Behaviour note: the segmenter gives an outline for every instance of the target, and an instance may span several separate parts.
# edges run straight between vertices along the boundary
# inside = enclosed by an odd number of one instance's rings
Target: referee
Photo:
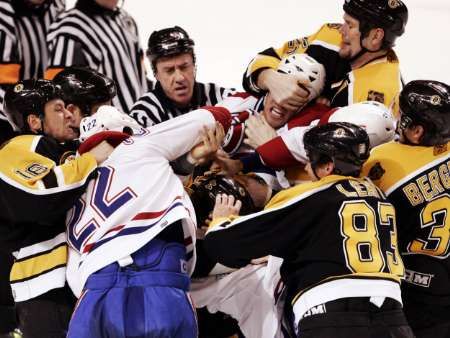
[[[61,15],[55,23],[51,25],[47,38],[50,50],[50,59],[49,66],[44,77],[51,79],[64,68],[72,65],[79,66],[87,66],[113,79],[118,89],[117,95],[112,104],[128,114],[132,105],[143,93],[147,91],[148,85],[143,66],[143,52],[140,46],[137,28],[136,24],[132,17],[123,10],[117,7],[118,0],[101,1],[97,0],[78,0],[74,8],[67,11]]]
[[[154,75],[157,80],[155,88],[141,97],[134,105],[130,114],[144,127],[148,127],[181,115],[205,105],[214,105],[227,96],[233,93],[235,89],[227,89],[212,83],[199,83],[195,79],[196,66],[195,62],[194,43],[185,30],[180,27],[176,26],[153,32],[149,38],[147,54],[151,62]]]
[[[47,53],[46,34],[50,25],[55,19],[65,8],[65,0],[42,0],[38,1],[24,0],[0,0],[0,119],[0,143],[12,136],[12,130],[3,111],[3,102],[5,93],[9,86],[16,83],[20,80],[34,78],[42,78],[47,64]]]

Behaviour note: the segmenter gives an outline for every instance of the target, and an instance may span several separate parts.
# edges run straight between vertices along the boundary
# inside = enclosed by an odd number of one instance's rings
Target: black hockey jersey
[[[399,247],[406,268],[405,281],[402,285],[404,293],[414,292],[414,298],[421,298],[424,302],[434,304],[450,304],[450,155],[450,143],[442,146],[431,147],[411,146],[394,142],[375,147],[364,167],[363,174],[369,176],[385,193],[396,209],[399,235]]]
[[[395,210],[379,190],[370,182],[362,179],[332,175],[315,182],[306,183],[281,192],[274,196],[263,211],[234,219],[214,219],[205,239],[207,253],[226,266],[241,267],[248,263],[250,259],[271,255],[282,257],[284,261],[281,268],[281,276],[288,289],[288,298],[293,303],[311,294],[317,288],[329,288],[329,292],[321,292],[308,301],[309,306],[314,306],[337,298],[371,296],[375,295],[400,299],[399,283],[404,271],[403,266],[397,247],[395,217]]]
[[[3,249],[14,253],[15,261],[11,273],[11,284],[16,302],[36,297],[56,288],[63,287],[65,283],[65,270],[67,258],[67,248],[65,232],[65,214],[83,192],[90,178],[95,174],[97,165],[95,158],[89,152],[77,158],[63,163],[67,156],[73,154],[72,150],[62,146],[53,139],[44,136],[22,135],[14,138],[4,144],[0,151],[0,244]]]

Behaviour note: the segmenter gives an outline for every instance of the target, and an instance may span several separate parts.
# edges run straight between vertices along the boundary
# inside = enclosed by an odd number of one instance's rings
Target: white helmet
[[[323,89],[325,82],[326,73],[324,66],[308,55],[306,54],[293,54],[282,59],[279,64],[277,70],[279,73],[291,74],[302,77],[305,80],[303,85],[310,91],[308,102],[319,96]]]
[[[350,122],[364,128],[369,136],[371,148],[383,143],[393,140],[395,136],[395,120],[389,109],[381,103],[374,101],[365,101],[337,109],[329,118],[328,122]]]
[[[79,141],[83,142],[91,136],[100,132],[107,131],[117,131],[126,133],[132,135],[133,131],[140,130],[141,126],[132,118],[128,115],[119,111],[117,108],[111,106],[105,105],[99,108],[95,114],[83,118],[80,123],[80,134]]]

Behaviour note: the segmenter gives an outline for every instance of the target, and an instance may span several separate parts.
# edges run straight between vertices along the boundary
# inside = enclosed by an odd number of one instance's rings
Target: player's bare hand
[[[202,165],[208,162],[215,157],[216,152],[220,149],[220,146],[223,140],[225,135],[223,127],[220,123],[216,123],[215,128],[210,128],[204,127],[201,133],[202,142],[195,146],[190,152],[190,156],[194,164]]]
[[[268,90],[275,102],[282,107],[289,110],[298,110],[308,102],[309,94],[308,90],[302,85],[305,80],[297,75],[287,74],[280,73],[272,69],[266,69],[258,76],[258,84],[262,88]]]
[[[245,130],[246,138],[244,139],[244,143],[255,149],[261,145],[278,136],[274,128],[270,126],[262,115],[257,116],[251,116],[246,120],[245,125]]]
[[[114,146],[113,148],[107,141],[103,141],[88,151],[96,158],[97,163],[99,165],[107,159],[114,150]]]
[[[213,219],[223,217],[229,217],[233,215],[239,215],[240,207],[241,209],[242,204],[240,200],[236,200],[232,195],[221,194],[217,194],[215,204],[213,211]]]
[[[218,150],[216,154],[216,158],[213,163],[214,168],[216,172],[219,172],[227,176],[232,176],[238,173],[243,169],[243,165],[241,161],[239,160],[231,159],[228,154],[224,151],[222,150]]]

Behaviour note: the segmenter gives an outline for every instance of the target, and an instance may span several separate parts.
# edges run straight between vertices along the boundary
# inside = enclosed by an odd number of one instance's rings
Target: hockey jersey
[[[287,300],[292,303],[297,322],[309,308],[336,299],[350,297],[389,297],[401,301],[399,282],[405,271],[397,247],[395,216],[395,209],[370,181],[348,177],[332,175],[315,182],[306,183],[283,191],[274,196],[263,211],[243,217],[214,219],[205,237],[205,248],[209,254],[223,264],[234,267],[244,266],[251,259],[271,254],[284,259],[280,272],[281,277],[287,288]]]
[[[339,51],[342,38],[339,32],[340,24],[324,24],[315,34],[305,37],[286,42],[279,48],[268,48],[257,55],[250,63],[244,75],[243,82],[244,89],[256,95],[260,95],[264,92],[256,85],[258,76],[262,70],[270,68],[276,69],[282,58],[295,53],[306,53],[325,66],[326,82],[322,95],[329,99],[332,107],[345,106],[354,103],[371,100],[380,102],[393,109],[394,115],[398,115],[398,94],[401,89],[401,79],[398,58],[393,50],[389,50],[387,55],[371,61],[358,69],[352,69],[349,62],[339,57]]]
[[[64,286],[67,251],[64,222],[65,214],[84,190],[90,178],[94,176],[97,164],[95,158],[88,152],[74,161],[63,161],[71,151],[57,143],[54,139],[42,136],[25,135],[16,137],[5,143],[0,150],[0,236],[2,249],[13,252],[15,260],[11,273],[11,285],[16,302],[23,301],[43,294],[50,290]]]
[[[200,133],[203,126],[214,127],[217,119],[227,131],[231,119],[228,111],[222,107],[196,110],[147,129],[143,128],[139,132],[120,144],[98,170],[99,174],[98,178],[90,183],[85,193],[68,214],[67,221],[68,241],[71,248],[69,252],[69,265],[67,277],[69,284],[76,295],[80,295],[87,278],[96,271],[112,263],[126,258],[149,242],[163,230],[178,220],[182,221],[188,262],[181,262],[184,271],[191,273],[195,262],[195,240],[196,222],[193,207],[180,179],[175,175],[169,163],[187,152],[200,141]]]
[[[386,194],[395,207],[397,212],[399,239],[399,246],[406,269],[405,283],[401,284],[405,295],[413,294],[414,298],[430,304],[450,305],[450,206],[450,142],[442,146],[428,147],[412,146],[394,142],[390,142],[373,149],[370,157],[364,166],[363,174],[369,176]]]

